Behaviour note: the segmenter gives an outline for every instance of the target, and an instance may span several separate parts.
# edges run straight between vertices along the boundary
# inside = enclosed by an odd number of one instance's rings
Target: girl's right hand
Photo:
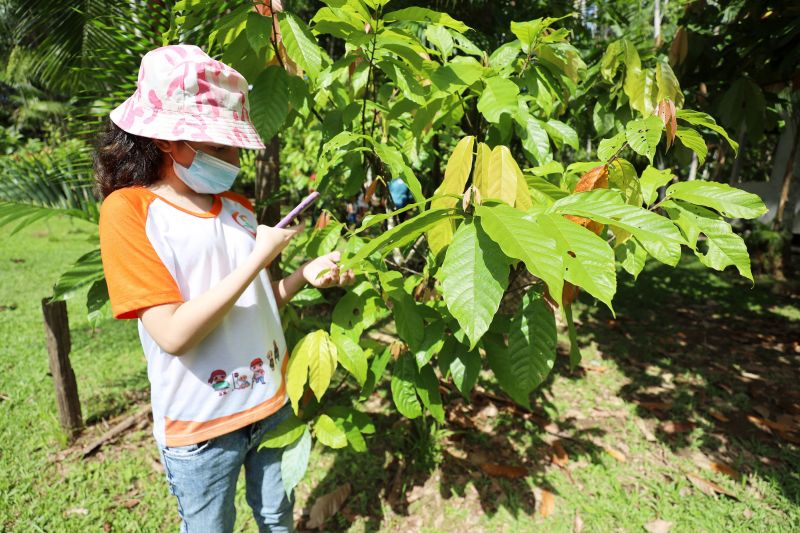
[[[276,228],[265,225],[258,225],[256,235],[256,242],[252,254],[260,260],[261,265],[265,267],[273,261],[288,244],[291,239],[298,234],[304,231],[305,223],[288,228]]]

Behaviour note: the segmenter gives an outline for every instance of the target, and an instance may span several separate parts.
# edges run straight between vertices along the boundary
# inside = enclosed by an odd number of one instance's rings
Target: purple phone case
[[[320,197],[320,192],[314,191],[307,196],[289,213],[274,226],[277,228],[284,228],[295,218],[299,215]]]

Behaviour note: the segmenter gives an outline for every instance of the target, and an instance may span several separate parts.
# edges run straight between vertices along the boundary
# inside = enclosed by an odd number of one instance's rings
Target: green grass
[[[365,454],[314,446],[308,475],[298,488],[298,509],[307,509],[318,497],[348,482],[354,488],[342,511],[327,522],[326,530],[373,531],[573,531],[577,514],[588,531],[638,531],[655,519],[671,521],[674,531],[788,531],[800,529],[800,455],[797,445],[760,430],[747,421],[747,415],[777,417],[796,408],[800,357],[791,344],[800,329],[797,295],[779,293],[771,284],[751,284],[728,275],[708,271],[689,260],[675,271],[650,264],[636,286],[623,282],[615,300],[616,318],[587,300],[580,305],[579,330],[584,347],[583,366],[572,373],[560,356],[556,371],[536,395],[533,415],[477,395],[470,404],[453,394],[447,397],[450,422],[437,429],[396,417],[385,382],[369,403],[377,429]],[[116,532],[177,530],[177,507],[157,466],[157,452],[148,425],[129,433],[85,460],[63,452],[66,442],[60,431],[44,343],[40,303],[62,270],[97,244],[93,225],[62,220],[38,224],[0,242],[0,400],[1,528],[10,531],[97,531],[109,523]],[[147,375],[134,321],[104,321],[95,332],[86,324],[81,296],[69,301],[72,342],[71,360],[77,377],[86,428],[83,443],[148,401]],[[696,451],[725,462],[744,475],[740,482],[698,466],[690,456]],[[525,467],[529,475],[515,480],[488,477],[479,467],[486,461]],[[691,485],[685,474],[694,472],[731,492],[735,497],[705,495]],[[256,530],[239,484],[237,531]],[[553,464],[549,456],[557,432],[570,460],[562,468]],[[537,500],[543,488],[556,496],[553,514],[542,518]],[[694,423],[692,431],[671,435],[660,427],[670,421]],[[654,412],[639,405],[641,401],[671,402],[668,410]],[[621,450],[626,461],[617,461],[605,448]],[[497,391],[487,374],[480,381],[487,390]],[[713,408],[730,420],[722,423],[709,414]],[[655,436],[647,441],[642,424]]]

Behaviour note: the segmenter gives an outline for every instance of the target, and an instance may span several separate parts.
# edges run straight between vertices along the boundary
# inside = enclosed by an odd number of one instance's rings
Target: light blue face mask
[[[184,167],[173,158],[173,168],[177,176],[188,186],[197,193],[208,194],[216,194],[229,190],[240,171],[239,167],[212,156],[202,151],[196,150],[186,143],[185,144],[196,153],[190,167]]]

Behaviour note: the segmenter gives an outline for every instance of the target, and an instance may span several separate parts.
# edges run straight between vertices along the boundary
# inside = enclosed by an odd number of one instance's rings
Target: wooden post
[[[59,417],[61,425],[71,441],[75,439],[83,425],[80,403],[75,376],[69,360],[69,355],[71,344],[66,302],[62,301],[51,302],[49,298],[43,298],[42,305],[46,341],[49,358],[49,365],[54,383]]]

